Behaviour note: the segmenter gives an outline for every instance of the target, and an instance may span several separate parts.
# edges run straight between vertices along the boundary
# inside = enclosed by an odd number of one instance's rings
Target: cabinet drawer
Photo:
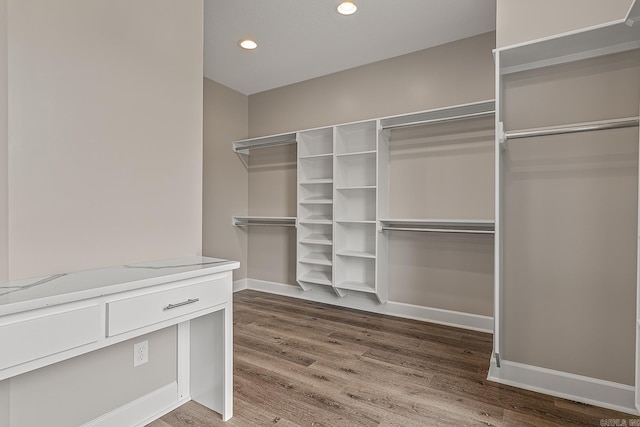
[[[18,315],[0,321],[0,341],[2,349],[0,353],[0,370],[4,369],[98,341],[101,329],[100,324],[101,316],[98,304],[80,307],[67,308],[63,306],[38,315],[34,317]]]
[[[215,279],[211,279],[193,284],[187,284],[168,289],[108,302],[107,307],[107,336],[112,336],[148,326],[168,320],[200,311],[231,300],[231,286],[229,277],[225,276]]]

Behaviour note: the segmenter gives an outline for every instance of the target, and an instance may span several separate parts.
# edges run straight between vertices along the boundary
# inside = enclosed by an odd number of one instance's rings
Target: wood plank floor
[[[252,291],[241,291],[234,295],[234,417],[224,424],[219,415],[191,401],[152,423],[147,427],[278,426],[549,426],[601,426],[601,419],[633,419],[633,416],[493,383],[486,380],[492,345],[491,335],[443,326],[362,312]]]

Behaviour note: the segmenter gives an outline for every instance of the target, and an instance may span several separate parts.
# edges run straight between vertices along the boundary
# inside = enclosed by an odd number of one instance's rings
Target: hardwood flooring
[[[253,291],[240,291],[234,297],[234,417],[228,422],[222,422],[219,415],[191,401],[152,423],[147,427],[280,426],[538,426],[601,426],[601,420],[636,420],[633,416],[486,381],[492,345],[492,335],[449,327],[346,309]]]

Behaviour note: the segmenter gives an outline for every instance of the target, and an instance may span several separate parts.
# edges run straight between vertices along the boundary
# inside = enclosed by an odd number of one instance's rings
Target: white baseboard
[[[579,375],[508,361],[501,361],[501,368],[497,367],[492,358],[488,379],[495,382],[567,399],[635,415],[639,414],[635,407],[635,391],[633,386],[626,385]]]
[[[243,279],[237,280],[233,282],[233,291],[234,293],[242,290],[248,289],[248,285],[247,283],[248,279],[244,278],[246,279]]]
[[[324,286],[317,286],[308,291],[304,291],[297,286],[251,279],[243,279],[247,282],[244,289],[248,289],[297,298],[354,309],[423,321],[489,333],[493,332],[493,317],[427,307],[391,301],[381,305],[374,296],[356,292],[351,292],[343,298],[338,297],[331,289]]]
[[[83,425],[82,427],[108,427],[137,426],[141,427],[157,419],[176,408],[187,402],[190,399],[180,400],[177,399],[177,383],[174,382],[163,387],[137,399],[122,406],[102,416]]]

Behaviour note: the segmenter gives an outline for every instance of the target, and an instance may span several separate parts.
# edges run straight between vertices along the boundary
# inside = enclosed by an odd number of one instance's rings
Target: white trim
[[[310,291],[304,291],[298,286],[264,281],[253,279],[246,279],[248,289],[286,296],[348,308],[422,321],[451,326],[488,333],[493,333],[493,317],[460,312],[390,301],[381,305],[373,295],[351,292],[343,298],[338,298],[332,291],[332,287],[322,286],[314,286]]]
[[[240,279],[233,282],[233,291],[234,293],[242,290],[248,289],[248,279],[244,278],[246,279]]]
[[[177,349],[177,399],[188,399],[190,395],[190,378],[191,368],[190,364],[191,348],[191,324],[189,320],[185,322],[182,322],[177,325],[177,340],[178,344]]]
[[[640,414],[635,408],[634,402],[635,398],[635,390],[633,386],[593,378],[510,361],[501,360],[501,367],[497,368],[494,360],[492,360],[488,376],[488,380],[512,386],[580,402],[635,415]]]
[[[165,386],[120,407],[85,424],[81,427],[110,427],[131,426],[142,427],[168,413],[190,400],[190,398],[177,400],[177,383],[173,382]]]

